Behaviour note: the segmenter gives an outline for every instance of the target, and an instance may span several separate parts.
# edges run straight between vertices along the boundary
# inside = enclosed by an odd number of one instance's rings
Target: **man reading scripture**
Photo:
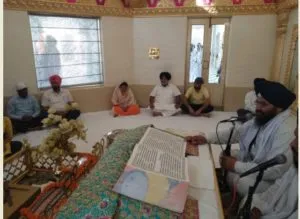
[[[287,108],[292,104],[296,97],[294,93],[289,90],[280,83],[265,80],[256,84],[257,95],[256,106],[256,115],[254,119],[250,120],[237,128],[234,132],[232,138],[231,143],[239,143],[240,149],[236,155],[230,156],[221,155],[220,160],[221,167],[228,171],[228,176],[227,180],[230,187],[237,183],[238,193],[242,196],[247,195],[249,186],[253,186],[256,178],[256,174],[252,174],[246,177],[239,179],[240,174],[256,166],[261,163],[273,158],[279,154],[283,154],[287,157],[287,162],[281,165],[277,165],[266,170],[262,179],[255,192],[260,193],[264,191],[284,174],[290,167],[292,163],[292,152],[289,145],[293,138],[293,129],[292,125],[294,120]],[[187,137],[187,140],[196,145],[208,142],[218,144],[218,140],[215,133],[206,137],[202,136]],[[226,143],[229,136],[230,130],[218,134],[221,143]]]

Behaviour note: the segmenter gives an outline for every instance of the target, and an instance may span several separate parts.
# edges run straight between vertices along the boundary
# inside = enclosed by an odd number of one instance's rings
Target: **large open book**
[[[135,199],[180,213],[183,211],[187,196],[187,192],[189,183],[187,161],[185,157],[186,143],[182,137],[154,128],[149,127],[140,141],[135,147],[122,175],[120,177],[113,189],[114,191]]]

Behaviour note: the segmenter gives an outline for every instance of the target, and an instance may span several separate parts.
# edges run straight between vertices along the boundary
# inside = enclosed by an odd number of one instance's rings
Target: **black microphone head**
[[[278,164],[282,164],[286,163],[287,159],[285,155],[284,154],[280,154],[275,157]]]

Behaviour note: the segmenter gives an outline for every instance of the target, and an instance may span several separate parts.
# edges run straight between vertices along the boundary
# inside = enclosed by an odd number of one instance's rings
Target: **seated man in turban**
[[[60,115],[64,117],[69,120],[78,118],[80,114],[80,110],[74,109],[68,110],[73,102],[73,98],[71,94],[68,90],[64,89],[61,88],[61,84],[62,80],[60,76],[58,75],[52,75],[49,79],[52,89],[45,91],[42,97],[42,107],[43,105],[45,111],[48,111],[49,108],[55,110],[55,114]]]
[[[150,108],[152,111],[152,115],[155,116],[173,116],[177,114],[181,111],[180,107],[180,103],[181,99],[180,96],[181,94],[179,90],[174,84],[168,82],[171,80],[171,74],[168,72],[161,72],[159,78],[160,76],[160,84],[155,86],[151,93],[150,94]]]
[[[290,167],[292,163],[293,157],[291,149],[289,145],[293,138],[293,131],[295,127],[295,120],[288,109],[290,105],[294,102],[297,96],[281,84],[277,82],[264,80],[255,84],[255,89],[257,92],[256,109],[256,113],[255,117],[234,130],[233,135],[231,139],[231,143],[239,143],[240,149],[237,153],[232,156],[226,156],[222,154],[220,157],[220,163],[222,168],[228,171],[227,180],[230,187],[237,184],[237,189],[240,196],[245,196],[248,192],[249,186],[253,186],[257,174],[252,174],[240,179],[238,175],[256,166],[261,163],[271,159],[280,154],[284,154],[287,159],[286,164],[276,165],[266,170],[262,179],[256,190],[257,194],[263,192],[286,172]],[[206,136],[200,136],[186,137],[188,141],[195,145],[203,144],[208,142],[218,144],[218,139],[215,132]],[[223,132],[219,132],[219,138],[221,143],[226,143],[229,136],[230,130],[226,130]]]
[[[42,125],[41,124],[40,107],[38,102],[34,96],[28,94],[28,89],[25,83],[21,82],[19,82],[16,87],[16,88],[18,95],[12,97],[9,101],[7,105],[7,113],[12,122],[13,126],[15,132],[25,132],[29,129],[37,128]]]

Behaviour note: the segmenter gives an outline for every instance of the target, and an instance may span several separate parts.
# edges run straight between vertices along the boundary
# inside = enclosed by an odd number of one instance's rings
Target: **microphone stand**
[[[253,196],[258,185],[262,179],[264,173],[264,169],[262,169],[261,171],[260,169],[258,176],[257,175],[255,183],[254,185],[249,187],[247,199],[244,205],[240,211],[238,215],[238,219],[251,219],[251,208]]]
[[[232,121],[231,122],[233,126],[230,132],[229,138],[228,138],[225,150],[224,149],[224,154],[227,156],[231,156],[231,140],[235,127],[235,123],[236,122]],[[226,191],[226,190],[227,182],[226,184],[227,178],[227,171],[223,169],[222,179],[221,186],[221,191]]]

